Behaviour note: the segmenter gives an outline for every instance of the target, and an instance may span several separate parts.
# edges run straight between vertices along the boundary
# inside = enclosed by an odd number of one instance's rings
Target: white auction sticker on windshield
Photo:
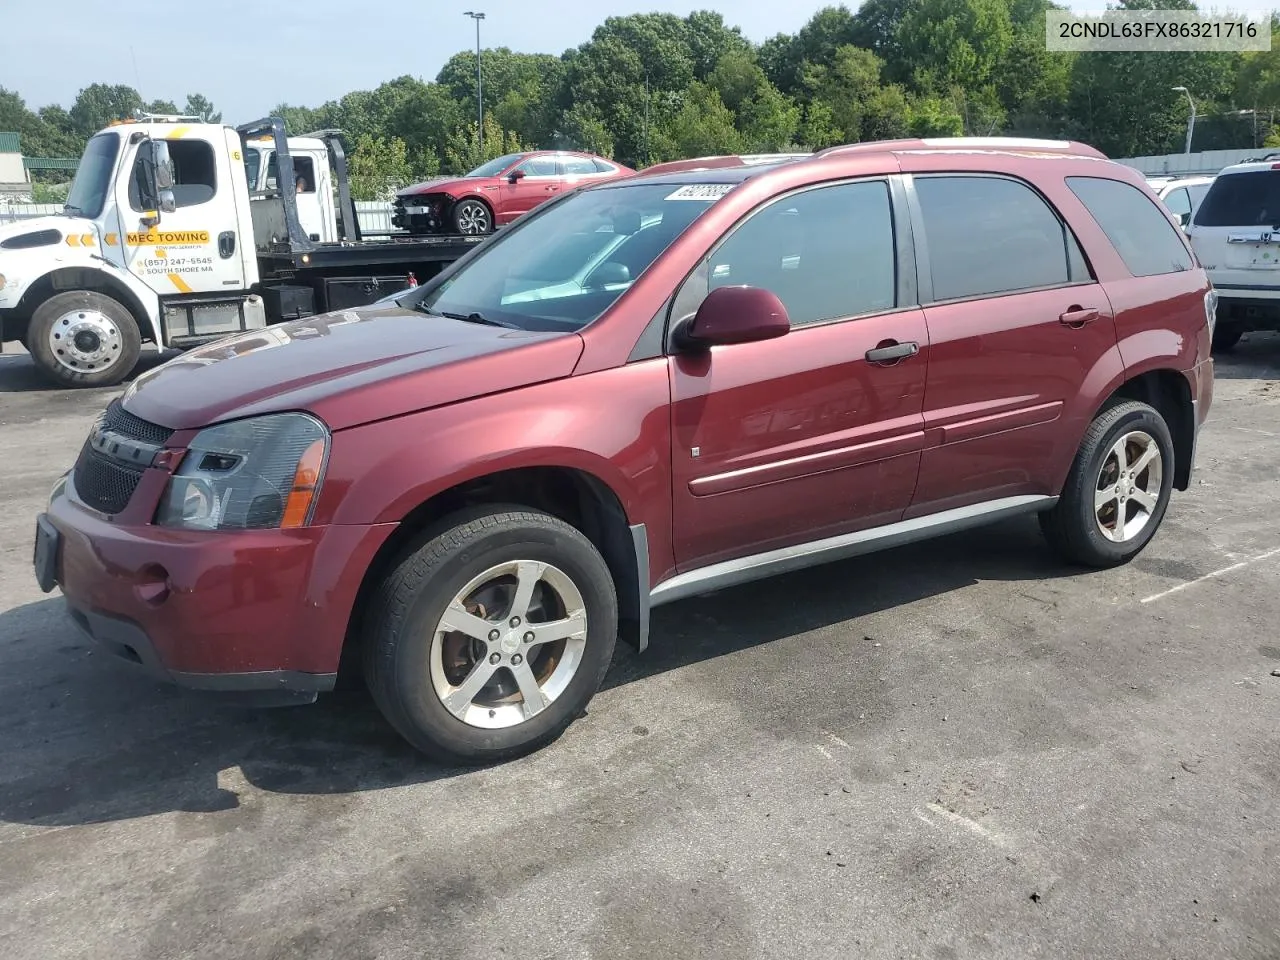
[[[722,197],[732,189],[735,184],[694,184],[681,187],[666,197],[665,200],[690,200],[699,201],[716,200]]]

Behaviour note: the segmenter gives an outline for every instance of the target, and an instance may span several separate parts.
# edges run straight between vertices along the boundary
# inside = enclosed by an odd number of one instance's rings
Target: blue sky
[[[683,15],[697,9],[718,9],[756,43],[778,32],[794,32],[831,0],[705,0],[701,3],[670,0],[556,0],[550,3],[512,0],[306,0],[289,4],[239,0],[57,0],[57,17],[50,17],[49,6],[29,0],[0,0],[0,85],[17,90],[33,108],[54,102],[69,106],[80,88],[96,81],[135,85],[145,98],[183,101],[187,93],[201,91],[223,110],[227,122],[255,120],[281,101],[314,106],[355,89],[366,89],[405,73],[431,80],[452,53],[475,46],[474,24],[463,11],[483,9],[482,44],[558,54],[585,41],[606,16],[658,10]],[[1280,5],[1280,0],[1236,0],[1229,6],[1236,11],[1259,12]],[[1071,5],[1078,12],[1103,10],[1106,1],[1084,0]],[[266,10],[280,10],[275,20]]]

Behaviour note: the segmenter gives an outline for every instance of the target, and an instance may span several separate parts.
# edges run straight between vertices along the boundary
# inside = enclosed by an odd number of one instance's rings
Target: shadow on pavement
[[[1218,351],[1214,353],[1216,379],[1247,379],[1274,380],[1280,378],[1280,334],[1269,332],[1255,332],[1245,334],[1238,344],[1229,351]]]
[[[54,384],[38,370],[28,354],[15,342],[4,342],[4,352],[0,354],[0,393],[37,393],[42,392],[78,395],[95,390],[119,391],[135,377],[169,359],[174,354],[168,353],[163,354],[150,347],[145,347],[138,363],[130,377],[121,383],[111,387],[70,389]]]
[[[161,686],[94,648],[75,631],[57,599],[48,599],[0,614],[0,741],[6,760],[0,775],[0,820],[18,824],[65,825],[112,821],[171,811],[234,810],[238,796],[219,782],[219,772],[238,767],[254,788],[289,794],[337,794],[381,789],[463,775],[469,771],[435,766],[410,748],[382,719],[364,691],[328,695],[312,706],[262,710],[227,706],[208,696]],[[980,580],[1017,582],[1075,574],[1052,559],[1032,519],[1019,519],[980,531],[817,568],[656,609],[650,648],[643,656],[621,646],[603,687],[609,690],[694,663],[737,653],[773,641],[963,588]]]

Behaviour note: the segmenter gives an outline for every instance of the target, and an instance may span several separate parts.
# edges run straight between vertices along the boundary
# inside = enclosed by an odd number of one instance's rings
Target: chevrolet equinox
[[[879,142],[831,148],[810,156],[694,162],[576,190],[543,205],[397,301],[305,319],[220,341],[154,368],[108,405],[36,523],[35,573],[43,590],[62,588],[71,618],[102,646],[178,685],[308,700],[334,687],[341,663],[356,662],[387,720],[414,746],[443,761],[490,762],[549,744],[582,712],[604,678],[618,637],[645,649],[651,608],[686,596],[1034,512],[1049,544],[1071,562],[1101,568],[1128,562],[1155,536],[1175,489],[1186,490],[1213,390],[1214,295],[1180,228],[1136,172],[1079,143],[1000,138]]]

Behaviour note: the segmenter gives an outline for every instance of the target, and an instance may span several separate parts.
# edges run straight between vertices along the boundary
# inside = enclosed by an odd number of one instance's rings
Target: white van
[[[1214,349],[1231,349],[1245,333],[1253,330],[1280,329],[1280,152],[1223,168],[1192,215],[1187,233],[1199,260],[1206,270],[1218,296],[1218,318],[1214,335]]]
[[[1172,178],[1157,186],[1153,185],[1153,189],[1183,227],[1187,227],[1191,218],[1216,178],[1212,176],[1197,176],[1191,177]]]

